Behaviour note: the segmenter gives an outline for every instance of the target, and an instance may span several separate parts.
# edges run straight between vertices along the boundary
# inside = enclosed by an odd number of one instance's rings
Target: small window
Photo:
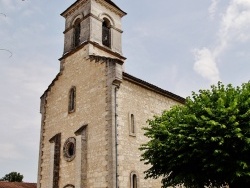
[[[71,113],[75,111],[75,108],[76,104],[75,106],[76,100],[76,88],[74,87],[73,86],[70,90],[69,95],[69,99],[68,112]]]
[[[81,21],[79,18],[75,21],[74,26],[74,47],[76,47],[80,45],[80,41],[81,29],[81,22],[79,21]]]
[[[71,137],[69,138],[68,138],[64,144],[63,151],[65,160],[69,162],[73,160],[75,156],[76,142],[75,138]]]
[[[134,188],[138,188],[138,181],[137,174],[134,172],[133,171],[130,175],[130,184],[131,186],[129,187]]]
[[[135,127],[134,114],[131,114],[131,133],[134,134],[135,134]]]
[[[130,136],[136,136],[136,128],[135,119],[135,115],[133,113],[129,113],[129,132]]]
[[[111,37],[110,26],[110,22],[106,19],[104,19],[102,27],[102,43],[103,45],[109,47],[110,49],[111,45]]]

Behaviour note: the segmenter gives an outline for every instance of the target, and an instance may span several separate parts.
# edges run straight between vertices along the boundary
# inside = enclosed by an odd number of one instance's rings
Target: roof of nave
[[[138,78],[131,75],[127,73],[123,72],[123,79],[127,80],[140,86],[153,91],[167,97],[179,102],[183,104],[185,103],[185,98],[182,97],[173,93],[158,87],[152,84]]]
[[[37,184],[36,183],[32,183],[16,182],[12,182],[0,181],[0,188],[36,188],[37,186]]]

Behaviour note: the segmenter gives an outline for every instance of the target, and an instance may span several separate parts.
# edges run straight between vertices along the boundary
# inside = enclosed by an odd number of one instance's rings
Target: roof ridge
[[[129,74],[125,72],[123,72],[123,78],[127,80],[135,83],[144,87],[155,91],[156,92],[166,96],[179,102],[183,104],[185,103],[186,99],[178,95],[166,90],[159,87],[155,85],[138,78]]]

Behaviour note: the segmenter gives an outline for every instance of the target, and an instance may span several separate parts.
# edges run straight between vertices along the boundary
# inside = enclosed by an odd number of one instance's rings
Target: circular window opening
[[[63,148],[64,156],[65,160],[68,161],[72,161],[74,159],[75,155],[75,150],[76,146],[75,148],[76,143],[75,138],[71,137],[67,139],[65,143]]]

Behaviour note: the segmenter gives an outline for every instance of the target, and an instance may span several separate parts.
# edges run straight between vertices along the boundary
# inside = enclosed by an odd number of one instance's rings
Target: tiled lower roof
[[[37,186],[37,184],[36,183],[32,183],[16,182],[10,182],[0,181],[0,188],[36,188]]]

